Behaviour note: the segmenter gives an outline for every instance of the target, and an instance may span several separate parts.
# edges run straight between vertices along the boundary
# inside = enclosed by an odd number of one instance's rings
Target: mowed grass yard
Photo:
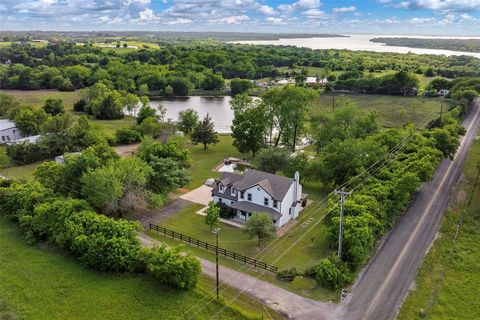
[[[0,217],[0,299],[0,319],[119,319],[176,319],[198,302],[200,307],[206,305],[204,309],[194,308],[192,313],[199,311],[192,319],[208,319],[223,306],[214,301],[207,305],[202,299],[206,297],[214,298],[214,281],[202,276],[198,288],[189,292],[170,289],[159,284],[152,278],[140,275],[115,275],[95,272],[82,267],[79,262],[60,251],[43,244],[31,246],[25,244],[20,235],[17,226]],[[263,306],[259,302],[243,295],[232,307],[227,307],[221,314],[222,319],[258,319],[269,317]],[[238,291],[230,288],[222,294],[225,299],[238,295]],[[282,319],[276,312],[267,310],[274,319]]]
[[[207,150],[204,150],[203,145],[192,145],[186,138],[182,139],[184,146],[189,149],[191,153],[192,165],[191,169],[192,175],[192,182],[185,188],[192,189],[198,187],[208,178],[219,178],[222,172],[214,171],[214,168],[221,163],[223,159],[230,157],[245,158],[250,158],[249,155],[240,153],[232,144],[234,139],[229,135],[222,134],[224,135],[219,135],[220,142],[214,145],[209,145]]]
[[[479,319],[480,313],[480,181],[476,181],[479,171],[477,166],[480,162],[480,140],[477,140],[470,152],[463,169],[464,178],[452,195],[448,211],[443,219],[438,236],[430,250],[416,278],[416,285],[410,292],[400,311],[398,319],[402,320],[423,318],[428,319],[448,320],[453,319]],[[458,231],[457,242],[453,242],[459,223],[463,220]],[[419,313],[422,308],[425,314]],[[467,203],[471,197],[471,204]]]
[[[303,270],[316,264],[322,258],[329,255],[331,251],[326,240],[323,221],[325,213],[319,205],[314,203],[303,210],[295,225],[284,236],[271,238],[266,244],[259,246],[256,238],[250,239],[243,229],[220,222],[219,246],[276,266],[280,269],[294,267],[299,270]],[[211,244],[215,245],[215,235],[205,223],[205,217],[196,213],[205,206],[198,204],[192,204],[159,224],[165,227]],[[299,277],[292,283],[288,283],[277,280],[275,276],[269,272],[263,272],[261,278],[302,295],[319,300],[329,300],[336,299],[335,293],[319,287],[313,279]],[[261,274],[261,269],[256,270],[239,262],[235,262],[229,259],[222,259],[221,263],[227,267],[256,275]],[[191,250],[198,256],[214,262],[215,253],[191,246]],[[150,230],[149,235],[170,245],[178,245],[179,241]],[[277,260],[288,248],[289,250],[281,259]],[[312,225],[317,222],[316,226]]]
[[[335,109],[349,104],[358,106],[360,109],[379,112],[379,119],[382,126],[387,128],[398,127],[410,122],[418,125],[426,123],[426,121],[439,116],[441,109],[441,98],[411,97],[380,95],[361,95],[343,94],[335,93]],[[311,109],[313,114],[318,114],[331,113],[333,108],[333,99],[332,94],[321,94],[314,103]],[[447,103],[444,106],[444,112],[447,111]]]

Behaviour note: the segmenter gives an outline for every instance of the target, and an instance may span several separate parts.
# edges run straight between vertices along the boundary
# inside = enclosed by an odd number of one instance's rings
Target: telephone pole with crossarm
[[[339,203],[340,205],[340,218],[339,229],[338,254],[337,254],[339,259],[341,260],[342,250],[343,230],[343,205],[345,200],[347,196],[351,194],[353,192],[349,192],[345,191],[345,187],[340,190],[336,190],[334,191],[335,193],[340,195]]]

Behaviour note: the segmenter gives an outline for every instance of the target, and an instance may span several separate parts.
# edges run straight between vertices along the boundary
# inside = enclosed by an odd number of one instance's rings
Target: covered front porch
[[[281,216],[280,213],[270,208],[266,207],[253,203],[245,201],[241,201],[239,202],[235,202],[229,206],[236,211],[236,215],[234,219],[236,221],[244,223],[251,218],[253,214],[258,213],[266,213],[270,215],[272,219],[272,223],[278,226],[278,222]]]

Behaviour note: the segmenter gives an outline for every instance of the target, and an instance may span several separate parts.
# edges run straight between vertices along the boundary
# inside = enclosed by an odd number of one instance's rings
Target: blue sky
[[[352,33],[446,35],[480,35],[480,0],[363,0],[357,1],[325,0],[138,0],[0,0],[0,30],[89,30],[212,31],[327,33]]]

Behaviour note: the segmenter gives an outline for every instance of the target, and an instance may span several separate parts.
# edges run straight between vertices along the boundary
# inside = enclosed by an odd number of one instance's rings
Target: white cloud
[[[326,18],[330,17],[325,13],[325,12],[318,9],[308,9],[310,10],[303,11],[301,14],[311,19]]]
[[[281,24],[285,24],[285,22],[282,18],[276,17],[268,17],[267,16],[266,21],[272,24],[280,25]]]
[[[184,25],[192,23],[192,20],[188,19],[179,18],[165,22],[168,25]]]
[[[411,0],[407,1],[404,1],[397,4],[397,7],[408,9],[426,9],[440,11],[452,11],[465,12],[476,11],[480,10],[480,0]]]
[[[224,24],[235,25],[240,24],[249,20],[251,19],[248,16],[244,15],[238,15],[236,16],[230,16],[222,18],[212,19],[211,19],[208,21],[212,24]]]
[[[276,15],[278,12],[273,8],[267,5],[262,5],[256,10],[260,13],[264,15]]]
[[[138,15],[140,20],[143,21],[156,21],[160,20],[160,17],[154,13],[152,9],[148,8],[147,8],[142,11],[140,11]]]
[[[277,7],[278,9],[279,10],[285,13],[289,13],[293,12],[297,10],[306,10],[320,8],[321,4],[320,0],[298,0],[298,1],[291,4],[282,4]]]
[[[356,7],[354,6],[350,6],[348,7],[344,7],[334,8],[333,7],[332,12],[336,14],[337,13],[351,13],[356,11]]]

